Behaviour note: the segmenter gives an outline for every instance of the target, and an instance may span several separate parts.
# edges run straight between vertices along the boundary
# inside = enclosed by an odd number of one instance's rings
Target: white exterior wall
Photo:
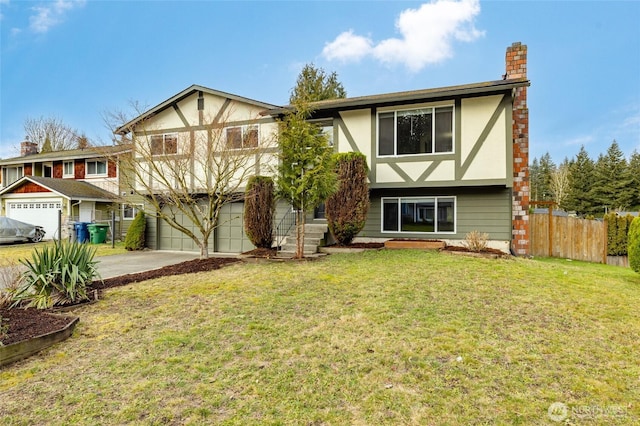
[[[507,157],[506,136],[506,114],[503,110],[461,180],[506,179],[507,175],[506,161]],[[498,108],[503,96],[496,95],[478,98],[463,99],[461,111],[462,122],[461,127],[461,162],[465,163],[475,144],[494,112]]]

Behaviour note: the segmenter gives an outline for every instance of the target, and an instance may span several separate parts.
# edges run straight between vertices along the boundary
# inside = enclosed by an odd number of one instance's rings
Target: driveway
[[[135,251],[124,254],[96,257],[99,262],[97,266],[102,279],[105,279],[117,276],[157,269],[165,266],[179,263],[199,258],[199,254],[192,252],[152,251]]]

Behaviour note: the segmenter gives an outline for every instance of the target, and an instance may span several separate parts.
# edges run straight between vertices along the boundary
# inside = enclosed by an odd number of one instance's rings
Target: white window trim
[[[73,160],[68,160],[70,161],[63,161],[63,178],[73,178],[75,175],[75,165]],[[67,164],[71,164],[71,169],[72,173],[71,174],[67,174],[65,168],[65,167]]]
[[[401,234],[439,235],[441,234],[448,235],[452,235],[457,233],[457,221],[458,205],[456,196],[446,195],[431,196],[427,195],[423,196],[411,196],[405,197],[401,196],[393,197],[382,197],[380,202],[381,207],[380,220],[380,232],[386,234],[390,234],[394,235]],[[430,198],[435,199],[435,209],[437,215],[437,207],[438,199],[453,199],[454,203],[454,211],[453,215],[454,229],[453,231],[423,232],[411,231],[404,231],[400,230],[396,231],[390,231],[384,230],[384,200],[397,200],[399,207],[398,212],[400,213],[398,217],[398,229],[401,229],[401,205],[403,200],[420,200]],[[437,223],[437,216],[433,223]]]
[[[85,160],[85,177],[104,177],[108,176],[108,162],[105,158],[101,160]],[[90,174],[88,164],[91,163],[99,163],[97,162],[101,162],[105,163],[105,173],[102,173]],[[97,166],[96,164],[96,168],[97,170]]]
[[[125,220],[130,221],[134,219],[138,212],[143,210],[144,209],[144,205],[142,204],[138,204],[134,203],[132,204],[123,204],[122,207],[122,219]],[[131,217],[125,217],[125,216],[124,212],[126,207],[132,207],[133,209],[133,216]]]
[[[397,107],[386,107],[377,109],[376,114],[376,147],[375,145],[376,158],[397,158],[423,156],[429,156],[448,155],[455,154],[456,139],[455,136],[456,123],[455,119],[456,115],[456,108],[454,103],[449,103],[424,104],[420,104]],[[400,112],[410,111],[424,109],[430,109],[434,110],[440,108],[448,108],[448,107],[452,108],[452,150],[445,152],[420,153],[414,154],[397,154],[397,114]],[[384,155],[380,155],[379,150],[380,121],[379,114],[394,112],[394,154]],[[432,126],[432,136],[434,136],[435,130],[435,126]],[[433,139],[435,142],[435,137]]]
[[[260,125],[256,123],[257,124],[252,124],[233,126],[228,126],[224,128],[225,147],[230,150],[238,150],[255,148],[260,146]],[[244,146],[245,135],[245,131],[251,127],[255,127],[257,131],[257,147],[252,147],[254,146],[248,147],[243,146],[240,148],[236,148],[228,147],[228,140],[227,138],[228,130],[232,129],[241,128],[241,137],[242,143]]]
[[[22,166],[6,166],[2,169],[3,173],[2,179],[2,185],[6,187],[7,186],[23,177],[24,177],[24,167]],[[14,180],[9,181],[8,174],[8,169],[16,169],[16,174],[17,178]]]

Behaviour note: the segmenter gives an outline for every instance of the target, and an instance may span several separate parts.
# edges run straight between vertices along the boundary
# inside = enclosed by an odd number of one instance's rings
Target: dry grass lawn
[[[385,250],[355,254],[333,255],[319,261],[237,264],[218,271],[163,278],[107,291],[105,300],[74,312],[82,318],[72,338],[36,356],[0,371],[0,417],[4,424],[88,424],[230,424],[372,425],[387,424],[553,424],[547,412],[553,402],[567,404],[566,420],[574,424],[636,424],[640,419],[640,276],[627,269],[567,261],[493,260],[462,257],[434,252]]]

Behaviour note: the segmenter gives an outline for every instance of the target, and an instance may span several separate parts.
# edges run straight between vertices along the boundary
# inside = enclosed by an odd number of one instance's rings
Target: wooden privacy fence
[[[548,256],[603,263],[607,263],[607,229],[606,222],[569,217],[553,216],[546,213],[530,214],[531,255],[536,256]]]

